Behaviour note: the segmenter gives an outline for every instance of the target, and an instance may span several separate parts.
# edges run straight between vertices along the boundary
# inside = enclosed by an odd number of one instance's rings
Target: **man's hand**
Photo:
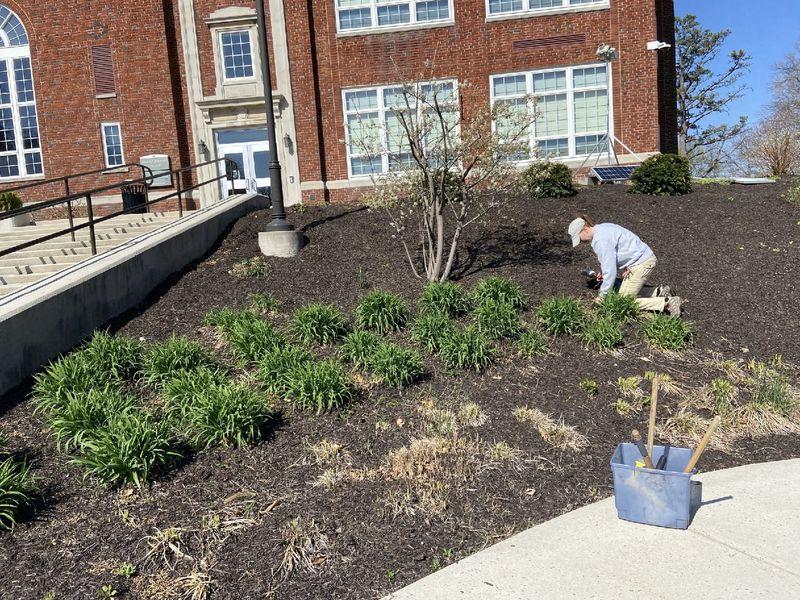
[[[598,272],[595,277],[598,282],[602,282],[604,278],[602,272]]]
[[[630,270],[626,268],[622,273],[622,279],[624,280],[629,278],[631,274]]]

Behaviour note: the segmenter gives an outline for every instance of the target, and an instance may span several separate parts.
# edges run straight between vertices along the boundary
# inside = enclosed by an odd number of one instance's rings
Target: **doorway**
[[[224,197],[232,190],[239,193],[244,192],[254,192],[268,196],[270,184],[269,169],[270,158],[266,129],[231,129],[217,132],[217,156],[221,158],[227,158],[235,162],[238,166],[236,177],[232,182],[226,178],[222,180]]]

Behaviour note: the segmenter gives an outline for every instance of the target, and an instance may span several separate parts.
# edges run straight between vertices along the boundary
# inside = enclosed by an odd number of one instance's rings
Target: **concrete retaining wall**
[[[208,251],[232,222],[251,211],[264,206],[265,198],[251,194],[226,199],[160,229],[135,239],[104,254],[94,257],[0,299],[0,395],[4,394],[58,355],[71,349],[109,320],[140,304],[150,292],[170,275],[179,271]]]

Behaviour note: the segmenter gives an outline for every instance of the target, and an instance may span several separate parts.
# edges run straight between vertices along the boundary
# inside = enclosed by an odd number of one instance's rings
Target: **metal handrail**
[[[92,195],[140,183],[146,183],[154,178],[153,172],[147,167],[151,174],[136,180],[129,180],[118,184],[101,187],[38,204],[33,207],[23,207],[0,215],[0,220],[41,209],[66,203],[70,206],[72,201],[79,199],[85,199],[87,203],[87,212],[88,222],[76,226],[71,217],[69,227],[0,251],[0,257],[14,253],[68,234],[75,240],[74,232],[89,228],[92,255],[97,255],[95,225],[115,217],[127,214],[133,210],[146,207],[173,198],[178,197],[179,216],[183,217],[183,194],[227,178],[231,184],[230,195],[234,193],[234,178],[239,165],[227,158],[220,158],[166,172],[160,172],[157,176],[173,175],[176,179],[176,191],[153,200],[149,200],[149,193],[145,202],[99,218],[94,218],[93,211]],[[185,188],[182,184],[184,173],[220,162],[225,164],[225,174]]]

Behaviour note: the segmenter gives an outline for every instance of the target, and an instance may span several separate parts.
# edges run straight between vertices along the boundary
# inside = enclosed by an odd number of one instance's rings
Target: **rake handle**
[[[652,456],[653,450],[655,431],[655,426],[657,407],[659,384],[659,379],[658,374],[654,374],[652,381],[652,388],[651,395],[650,412],[648,428],[647,448],[649,456]]]
[[[645,463],[646,468],[650,469],[654,469],[654,465],[645,445],[643,442],[641,435],[639,431],[634,429],[632,432],[632,438],[637,446],[642,456]]]
[[[693,454],[689,462],[684,470],[684,473],[689,473],[693,470],[706,448],[713,434],[721,422],[721,417],[717,416],[712,422]]]

